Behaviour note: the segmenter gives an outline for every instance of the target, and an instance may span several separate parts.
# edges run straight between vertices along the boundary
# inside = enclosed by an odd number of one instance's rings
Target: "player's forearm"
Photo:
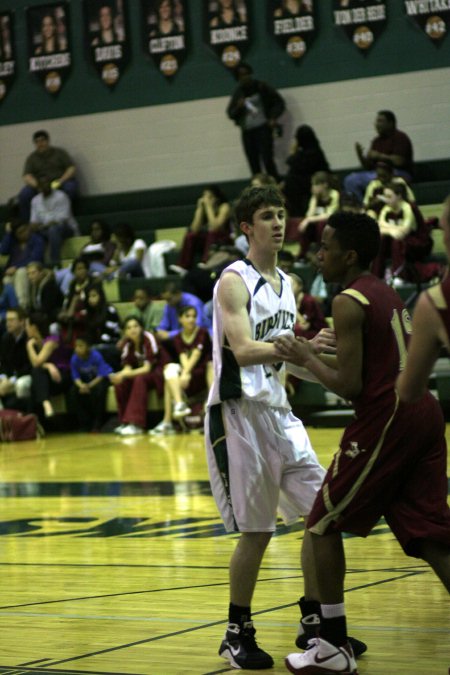
[[[318,379],[320,383],[328,389],[346,400],[351,400],[355,398],[360,394],[362,384],[350,379],[337,369],[337,361],[334,367],[324,362],[322,356],[313,356],[303,365],[307,370]]]

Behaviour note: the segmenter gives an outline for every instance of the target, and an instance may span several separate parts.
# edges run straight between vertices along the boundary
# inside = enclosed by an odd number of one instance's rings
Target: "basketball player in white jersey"
[[[285,209],[283,199],[276,187],[246,187],[236,206],[236,217],[249,242],[247,259],[233,263],[224,270],[214,291],[213,334],[214,383],[209,396],[205,427],[206,444],[212,492],[228,531],[239,531],[241,536],[230,563],[230,591],[229,624],[218,653],[236,668],[263,669],[273,667],[273,658],[258,647],[251,617],[251,602],[264,552],[276,527],[277,508],[287,523],[308,515],[324,475],[302,423],[292,414],[283,383],[285,365],[276,356],[273,340],[282,333],[293,332],[296,308],[289,278],[277,266],[277,255],[283,245],[285,228]],[[303,616],[311,615],[319,622],[314,570],[311,565],[309,538],[305,535],[302,553],[305,597],[300,604]],[[329,337],[316,340],[318,352]]]

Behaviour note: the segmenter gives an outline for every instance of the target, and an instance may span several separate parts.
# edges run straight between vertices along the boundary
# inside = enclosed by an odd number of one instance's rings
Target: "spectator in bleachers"
[[[212,346],[208,331],[196,325],[197,313],[195,307],[185,306],[179,310],[179,321],[181,329],[169,342],[167,349],[173,360],[164,367],[164,416],[162,420],[149,434],[154,435],[174,434],[175,430],[171,420],[180,419],[191,413],[191,409],[186,401],[191,397],[200,394],[204,391],[206,401],[207,389],[208,366],[212,357]]]
[[[32,367],[31,374],[32,381],[31,390],[32,406],[39,414],[42,410],[46,418],[54,416],[54,410],[50,399],[54,395],[67,392],[71,384],[70,369],[70,362],[72,351],[64,342],[60,336],[50,334],[48,320],[44,314],[30,314],[26,321],[26,331],[28,336],[27,345],[27,352]]]
[[[148,392],[152,389],[156,390],[159,396],[163,395],[164,388],[163,369],[163,356],[153,335],[143,329],[142,323],[136,317],[128,317],[125,321],[123,330],[124,339],[121,357],[121,371],[110,374],[109,378],[115,389],[120,425],[115,429],[115,433],[125,436],[142,434],[146,428]]]
[[[93,283],[93,277],[90,276],[88,263],[84,258],[80,257],[74,260],[71,266],[71,270],[73,277],[67,293],[64,297],[62,308],[58,315],[58,320],[61,325],[64,338],[69,344],[73,344],[76,336],[84,331],[82,311],[86,305],[88,287]]]
[[[75,342],[74,353],[71,358],[71,376],[73,384],[70,393],[69,411],[76,414],[80,431],[99,431],[104,423],[106,403],[106,398],[109,386],[109,377],[113,369],[104,359],[101,353],[92,346],[89,337],[80,335]]]
[[[107,301],[103,288],[100,284],[94,283],[87,287],[85,293],[85,299],[83,307],[79,313],[79,318],[84,330],[84,332],[90,343],[96,350],[100,352],[105,360],[117,371],[120,366],[120,353],[117,347],[117,343],[120,339],[121,335],[119,315],[115,307]]]
[[[377,161],[375,169],[376,173],[376,177],[370,181],[366,188],[364,196],[363,205],[366,210],[369,211],[371,216],[376,218],[385,204],[384,197],[384,189],[391,184],[401,184],[405,186],[407,200],[411,203],[416,203],[416,198],[411,188],[401,176],[395,176],[392,163],[387,160],[383,161]]]
[[[355,147],[358,158],[364,170],[351,173],[344,178],[344,188],[346,192],[355,194],[359,202],[363,201],[365,189],[368,183],[376,177],[375,166],[377,161],[390,161],[394,166],[396,175],[400,175],[408,181],[411,181],[413,173],[413,146],[407,134],[397,129],[397,122],[395,114],[389,110],[382,110],[377,113],[375,121],[375,128],[378,134],[372,141],[368,152],[364,154],[364,149],[360,143],[355,143]]]
[[[292,288],[296,302],[297,313],[294,331],[296,336],[305,338],[309,340],[313,338],[321,329],[327,327],[327,323],[320,305],[313,296],[304,292],[304,284],[302,278],[295,274],[291,273],[289,275],[292,284]]]
[[[175,282],[169,282],[166,286],[161,298],[166,301],[162,318],[157,328],[157,335],[160,340],[166,340],[175,336],[181,328],[178,318],[178,315],[181,308],[188,305],[194,307],[197,313],[197,325],[204,328],[210,328],[209,324],[204,314],[204,305],[198,297],[189,293],[183,292]]]
[[[49,258],[51,267],[60,267],[60,257],[62,244],[65,239],[78,234],[78,225],[72,214],[70,199],[62,190],[52,188],[50,180],[47,176],[42,176],[39,181],[39,193],[31,201],[31,213],[30,220],[32,229],[43,237],[49,248]]]
[[[287,201],[287,209],[290,217],[302,217],[306,214],[311,194],[311,180],[313,175],[318,172],[330,172],[329,164],[314,130],[309,126],[305,124],[297,128],[294,142],[286,162],[289,168],[284,181],[283,191]]]
[[[154,332],[161,320],[162,316],[162,310],[158,307],[156,307],[152,301],[151,295],[148,289],[144,287],[135,289],[133,299],[134,306],[129,313],[130,316],[136,317],[143,323],[144,330]]]
[[[19,306],[19,303],[15,292],[14,287],[11,283],[4,283],[4,278],[0,276],[0,334],[4,334],[3,333],[5,329],[5,324],[6,314],[9,309],[13,309]]]
[[[115,226],[113,234],[113,239],[116,245],[116,249],[109,263],[104,272],[104,277],[112,276],[121,278],[138,277],[151,277],[151,271],[148,250],[148,246],[142,238],[138,238],[133,228],[128,223],[123,223]]]
[[[321,170],[313,175],[311,181],[311,196],[305,218],[301,219],[298,229],[300,235],[301,257],[305,257],[308,249],[311,242],[319,242],[328,217],[339,209],[340,196],[338,190],[333,187],[330,174]]]
[[[37,192],[39,181],[45,176],[49,178],[54,189],[60,189],[65,192],[72,202],[78,191],[78,185],[75,177],[76,169],[74,162],[65,150],[50,145],[50,138],[48,132],[40,129],[33,134],[33,141],[36,148],[34,152],[30,154],[26,160],[23,173],[23,178],[25,185],[20,192],[18,197],[19,201],[20,217],[23,222],[30,222],[30,204],[32,199]]]
[[[31,383],[31,366],[26,348],[27,338],[25,330],[25,321],[26,313],[22,308],[18,307],[13,309],[9,309],[6,314],[6,332],[2,337],[0,343],[0,402],[4,408],[22,408],[24,400],[30,397]]]
[[[58,315],[62,308],[64,297],[51,270],[45,268],[41,262],[33,261],[27,265],[27,274],[29,282],[29,306],[30,312],[44,313],[50,323],[54,323],[57,319]]]
[[[29,304],[29,287],[26,269],[27,264],[33,261],[44,262],[44,243],[42,238],[37,234],[33,233],[29,224],[18,221],[14,222],[7,222],[5,226],[5,233],[0,244],[0,255],[8,256],[4,271],[4,283],[12,283],[20,306],[27,308]]]
[[[198,201],[190,227],[184,238],[177,266],[171,266],[172,270],[182,274],[192,268],[196,262],[208,260],[211,248],[231,244],[231,207],[225,195],[217,185],[211,185],[206,187]]]

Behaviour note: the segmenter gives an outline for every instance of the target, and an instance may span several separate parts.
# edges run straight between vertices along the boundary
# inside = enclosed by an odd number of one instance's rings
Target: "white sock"
[[[323,618],[328,619],[336,618],[338,617],[345,616],[345,603],[340,603],[338,604],[334,604],[330,605],[326,604],[321,604],[321,611]]]

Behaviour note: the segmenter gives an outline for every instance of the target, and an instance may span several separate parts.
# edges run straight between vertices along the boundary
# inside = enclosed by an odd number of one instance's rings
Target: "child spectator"
[[[207,330],[196,325],[197,317],[196,307],[186,306],[179,309],[179,320],[182,330],[167,343],[167,350],[176,359],[165,366],[164,371],[164,418],[149,434],[154,435],[173,434],[175,430],[172,423],[172,419],[179,419],[189,414],[192,409],[186,404],[185,399],[201,393],[204,389],[206,397],[208,365],[212,357],[212,350],[210,338]]]
[[[339,209],[339,192],[332,187],[330,175],[327,172],[321,171],[314,174],[311,180],[311,194],[306,215],[300,223],[298,229],[300,233],[301,257],[305,257],[307,251],[312,240],[316,242],[320,241],[322,231],[326,223],[327,217]]]
[[[164,386],[162,357],[155,338],[151,333],[144,331],[142,323],[136,317],[128,317],[124,324],[124,342],[121,357],[122,368],[117,372],[110,374],[109,378],[115,389],[120,424],[114,432],[124,436],[142,434],[146,426],[148,391],[155,388],[159,396],[163,396]]]
[[[107,302],[103,288],[100,284],[94,283],[86,288],[86,297],[83,307],[79,313],[79,321],[83,325],[85,333],[89,341],[102,355],[105,360],[115,369],[120,368],[120,353],[116,345],[121,336],[119,315],[115,307]]]
[[[144,330],[149,331],[155,331],[162,318],[162,308],[159,306],[157,307],[153,304],[149,290],[144,287],[135,289],[133,299],[134,306],[130,311],[129,316],[137,317],[143,323]]]
[[[50,398],[54,395],[66,392],[69,388],[71,383],[70,372],[70,360],[72,352],[59,336],[49,334],[49,326],[47,318],[41,314],[32,314],[26,321],[26,330],[28,338],[27,345],[27,352],[32,368],[31,372],[32,384],[31,388],[33,408],[43,411],[45,417],[53,417],[54,411]]]
[[[70,410],[76,413],[79,429],[83,431],[99,431],[104,423],[106,400],[109,384],[108,377],[112,371],[111,366],[105,362],[100,352],[92,348],[89,337],[79,335],[75,341],[74,353],[71,358],[71,376],[73,383],[70,394]]]

